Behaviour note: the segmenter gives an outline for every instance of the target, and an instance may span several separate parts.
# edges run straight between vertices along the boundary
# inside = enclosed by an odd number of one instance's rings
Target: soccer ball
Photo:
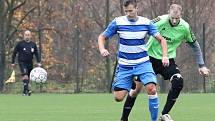
[[[47,79],[47,74],[46,70],[40,67],[35,67],[30,73],[30,80],[37,83],[45,83]]]

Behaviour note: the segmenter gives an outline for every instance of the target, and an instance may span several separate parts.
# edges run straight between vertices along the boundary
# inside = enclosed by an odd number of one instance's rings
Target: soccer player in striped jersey
[[[114,91],[114,97],[117,102],[122,101],[129,91],[130,91],[134,77],[137,76],[140,78],[141,82],[145,87],[148,94],[149,100],[149,110],[151,114],[151,121],[157,121],[158,113],[158,109],[159,105],[157,92],[156,89],[156,85],[157,81],[156,76],[154,72],[145,47],[145,39],[147,34],[155,37],[162,46],[162,62],[163,66],[168,66],[169,63],[167,55],[167,45],[166,41],[160,34],[157,29],[152,22],[148,19],[137,15],[138,9],[136,0],[124,0],[123,5],[124,11],[126,15],[125,16],[117,17],[110,23],[104,32],[99,35],[98,40],[99,50],[102,56],[106,57],[110,54],[104,45],[106,40],[110,38],[114,35],[117,34],[119,37],[118,61],[117,70],[115,74],[115,78],[112,87]],[[128,121],[128,119],[120,119],[123,121]]]
[[[162,53],[163,53],[160,45],[156,40],[154,37],[150,37],[146,47],[155,73],[158,74],[162,75],[165,80],[169,80],[171,84],[171,89],[170,89],[168,94],[166,103],[162,111],[161,117],[161,121],[173,121],[169,114],[170,111],[174,105],[183,87],[183,78],[180,73],[179,69],[174,60],[176,56],[176,49],[184,42],[188,43],[192,49],[196,59],[196,61],[199,66],[199,73],[204,76],[208,76],[210,70],[206,67],[202,57],[202,53],[199,44],[196,40],[196,38],[193,33],[189,25],[186,21],[181,18],[182,8],[180,5],[176,4],[172,4],[170,7],[169,14],[160,16],[152,20],[157,27],[162,36],[167,40],[168,50],[169,66],[164,67],[162,64]],[[131,110],[134,104],[136,98],[134,96],[133,98],[127,97],[127,99],[124,103],[131,102],[126,106],[130,108],[129,109],[128,111],[124,106],[122,118],[123,117],[128,117]],[[137,94],[141,88],[139,83],[136,83],[136,89],[130,92],[131,93],[135,93],[136,96]]]

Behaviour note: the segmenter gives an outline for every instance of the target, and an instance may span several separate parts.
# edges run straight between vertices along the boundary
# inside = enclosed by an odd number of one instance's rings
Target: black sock
[[[134,82],[133,80],[131,89],[135,90],[136,86],[135,80]]]
[[[166,103],[162,112],[162,115],[167,114],[168,114],[174,105],[177,99],[178,98],[181,91],[183,87],[183,78],[181,78],[179,74],[178,76],[176,75],[171,76],[174,78],[170,80],[172,81],[171,82],[172,84],[171,89],[170,89],[168,94]]]
[[[121,120],[122,121],[128,121],[128,118],[134,104],[136,99],[136,97],[131,97],[128,93],[128,95],[124,104],[123,109]]]
[[[166,103],[162,112],[162,115],[166,114],[170,113],[169,112],[172,108],[175,103],[177,98],[179,94],[180,93],[175,92],[171,90],[170,90],[168,94]]]
[[[29,90],[28,86],[29,80],[28,79],[24,79],[23,82],[23,94],[27,94]]]

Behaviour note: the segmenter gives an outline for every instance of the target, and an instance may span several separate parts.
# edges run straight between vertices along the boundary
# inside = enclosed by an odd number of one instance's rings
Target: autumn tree
[[[11,0],[13,1],[5,0],[0,0],[0,22],[1,20],[0,27],[1,32],[0,43],[0,51],[1,49],[0,56],[0,70],[2,70],[4,71],[0,71],[0,90],[2,91],[4,84],[5,70],[6,62],[5,64],[6,51],[5,49],[9,42],[10,44],[11,40],[21,24],[26,17],[27,16],[35,9],[33,8],[29,9],[20,19],[16,18],[15,13],[17,10],[18,9],[23,6],[26,2],[26,0],[21,1],[19,0]]]

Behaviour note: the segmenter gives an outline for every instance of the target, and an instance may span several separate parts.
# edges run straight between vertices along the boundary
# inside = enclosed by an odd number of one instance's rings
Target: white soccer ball
[[[47,74],[46,70],[40,67],[35,67],[30,73],[30,80],[35,82],[38,83],[45,83],[47,79]]]

